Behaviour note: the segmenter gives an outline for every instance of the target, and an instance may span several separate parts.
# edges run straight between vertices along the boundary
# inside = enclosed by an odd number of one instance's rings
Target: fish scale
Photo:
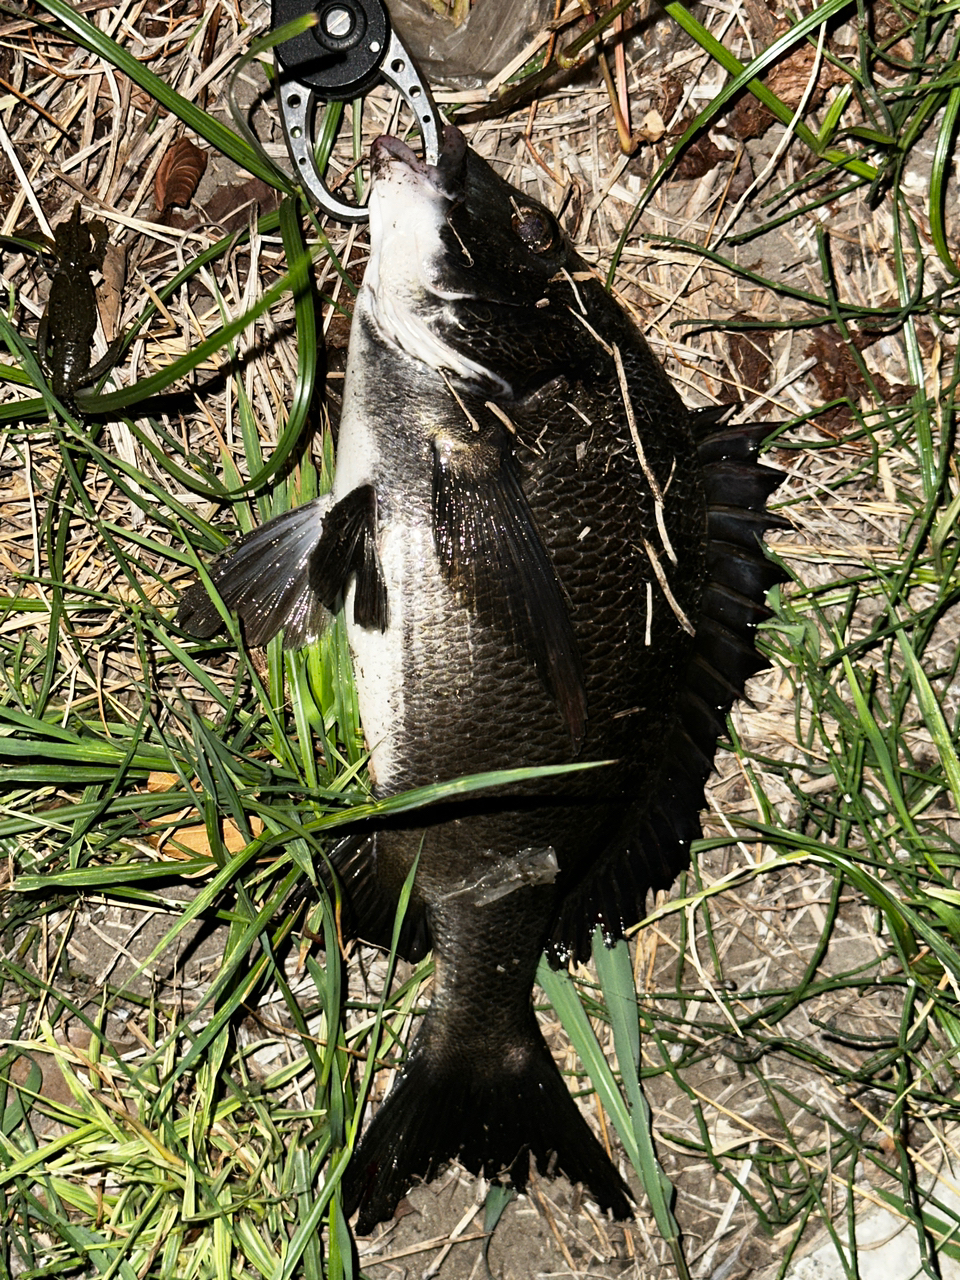
[[[401,889],[416,860],[417,873],[400,936],[399,953],[415,960],[433,946],[436,968],[432,1000],[393,1087],[365,1131],[344,1178],[344,1203],[362,1233],[389,1216],[414,1180],[432,1178],[449,1158],[524,1188],[531,1163],[584,1183],[600,1207],[626,1218],[633,1196],[569,1095],[538,1029],[530,993],[544,948],[554,963],[587,957],[595,927],[611,943],[642,916],[649,890],[666,887],[687,864],[718,736],[746,678],[762,665],[753,636],[779,572],[765,557],[758,538],[777,521],[764,506],[780,475],[757,464],[761,427],[729,427],[726,410],[688,411],[632,322],[566,242],[548,211],[504,182],[448,128],[438,167],[429,169],[395,138],[374,144],[370,259],[351,330],[334,493],[249,535],[211,567],[211,579],[256,644],[285,628],[285,644],[303,644],[317,632],[324,607],[344,605],[361,712],[378,796],[486,770],[607,760],[602,768],[511,785],[358,829],[329,851],[348,934],[389,946]],[[213,634],[220,616],[199,586],[185,596],[179,620],[197,635]]]

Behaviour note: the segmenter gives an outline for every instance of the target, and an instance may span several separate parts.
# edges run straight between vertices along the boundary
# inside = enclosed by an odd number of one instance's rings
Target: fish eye
[[[552,217],[542,210],[531,206],[515,206],[512,222],[513,229],[526,248],[537,254],[545,253],[555,247],[559,238],[559,229]]]

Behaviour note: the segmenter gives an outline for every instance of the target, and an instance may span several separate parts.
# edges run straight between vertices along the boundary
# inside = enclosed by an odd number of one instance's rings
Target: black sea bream
[[[372,777],[378,796],[486,770],[606,759],[614,764],[494,791],[355,834],[331,852],[352,934],[388,946],[402,884],[419,853],[419,866],[399,948],[412,961],[433,947],[437,971],[432,1001],[395,1085],[369,1125],[347,1171],[346,1199],[362,1233],[389,1216],[415,1179],[431,1179],[448,1159],[524,1187],[532,1152],[542,1172],[562,1171],[620,1218],[631,1214],[631,1194],[573,1102],[539,1031],[530,1000],[535,971],[545,947],[555,963],[587,956],[595,927],[611,942],[642,916],[648,891],[668,886],[687,863],[719,732],[747,677],[762,666],[752,635],[765,616],[764,593],[780,577],[760,546],[767,498],[781,477],[755,460],[764,428],[726,426],[727,410],[687,410],[631,320],[567,243],[550,212],[503,181],[448,128],[439,166],[428,168],[400,141],[383,137],[374,144],[370,218],[371,256],[353,319],[333,494],[256,530],[216,563],[211,578],[256,645],[285,627],[288,646],[315,636],[325,607],[344,605]],[[196,587],[181,607],[181,623],[196,634],[213,634],[220,615]]]

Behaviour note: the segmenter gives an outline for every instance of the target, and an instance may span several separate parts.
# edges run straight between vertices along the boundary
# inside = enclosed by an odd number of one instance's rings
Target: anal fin
[[[345,937],[359,939],[389,951],[395,929],[399,898],[378,875],[377,830],[361,830],[338,841],[328,852],[328,861],[320,864],[319,871],[332,897],[339,895],[342,907],[342,924]],[[409,900],[397,940],[397,954],[414,964],[422,959],[433,945],[424,905],[415,892]]]

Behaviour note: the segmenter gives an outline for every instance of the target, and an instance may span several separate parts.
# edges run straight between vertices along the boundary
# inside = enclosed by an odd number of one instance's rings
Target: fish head
[[[446,127],[438,165],[428,166],[400,140],[384,135],[373,144],[370,207],[371,255],[364,282],[365,302],[383,341],[437,370],[505,398],[522,398],[571,369],[596,360],[597,339],[573,312],[584,307],[573,275],[583,275],[584,265],[548,208],[510,185],[468,147],[459,129]]]

